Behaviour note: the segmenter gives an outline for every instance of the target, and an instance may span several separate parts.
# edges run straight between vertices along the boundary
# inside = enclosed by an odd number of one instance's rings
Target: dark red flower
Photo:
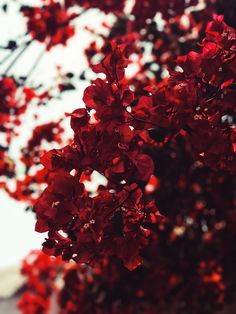
[[[22,12],[27,19],[27,23],[28,31],[31,34],[32,38],[45,43],[48,49],[50,49],[54,46],[60,44],[66,45],[68,39],[74,35],[75,31],[74,27],[71,24],[71,22],[77,15],[73,13],[69,13],[61,4],[61,3],[54,0],[48,0],[46,4],[41,7],[28,7],[26,6],[22,8]]]

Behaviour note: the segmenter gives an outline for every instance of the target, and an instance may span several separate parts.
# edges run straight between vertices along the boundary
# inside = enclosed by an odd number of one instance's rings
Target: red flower
[[[60,3],[53,0],[49,0],[47,5],[46,4],[41,7],[23,7],[22,9],[24,16],[28,19],[27,23],[28,31],[31,34],[32,38],[37,40],[46,44],[48,50],[54,46],[60,44],[66,45],[68,39],[72,37],[75,32],[74,27],[69,23],[77,16],[73,13],[69,13],[63,7]]]
[[[19,308],[23,314],[33,314],[31,313],[43,314],[48,313],[51,303],[51,295],[57,290],[55,280],[61,271],[63,266],[63,262],[59,258],[55,259],[48,256],[41,252],[36,251],[32,251],[24,260],[22,264],[21,272],[26,278],[26,290],[21,297],[17,304]]]

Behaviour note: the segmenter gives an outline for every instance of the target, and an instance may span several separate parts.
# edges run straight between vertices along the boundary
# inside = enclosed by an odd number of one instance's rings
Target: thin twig
[[[12,68],[23,54],[28,48],[33,41],[34,40],[29,40],[31,41],[28,41],[24,47],[16,56],[9,65],[6,69],[4,73],[4,75],[7,75]]]
[[[0,62],[0,65],[4,64],[12,55],[14,52],[15,51],[12,51],[4,57]]]
[[[24,81],[24,84],[26,84],[26,83],[32,75],[42,59],[43,55],[44,57],[45,50],[45,46],[44,48],[40,53],[32,66],[27,75]]]

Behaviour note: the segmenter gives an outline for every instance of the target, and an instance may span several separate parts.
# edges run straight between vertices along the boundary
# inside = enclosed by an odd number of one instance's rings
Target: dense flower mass
[[[40,7],[33,7],[23,6],[22,11],[24,15],[27,19],[27,23],[28,31],[31,35],[33,39],[37,40],[46,44],[48,50],[49,49],[56,45],[61,44],[65,45],[68,39],[74,35],[75,31],[74,27],[71,24],[71,22],[77,15],[73,13],[68,13],[66,9],[64,9],[60,2],[53,0],[48,0],[44,5]]]
[[[235,59],[235,32],[225,24],[221,16],[216,16],[214,20],[208,24],[205,38],[202,43],[201,53],[191,52],[186,56],[178,58],[177,63],[180,69],[172,72],[166,83],[155,90],[144,90],[142,95],[138,99],[125,82],[124,71],[128,64],[127,55],[129,51],[123,44],[113,44],[110,51],[101,63],[92,67],[95,72],[105,74],[106,80],[98,78],[85,90],[83,100],[87,108],[77,109],[71,115],[71,126],[75,134],[72,145],[48,152],[41,161],[49,172],[48,187],[39,199],[35,207],[37,218],[36,230],[42,232],[49,231],[49,237],[44,244],[44,251],[56,255],[62,255],[65,260],[73,258],[75,261],[92,263],[103,256],[115,255],[121,258],[128,268],[132,269],[140,264],[139,249],[147,244],[147,238],[150,234],[149,226],[158,222],[158,200],[144,191],[146,184],[155,171],[159,172],[158,162],[154,169],[154,160],[159,158],[153,153],[157,148],[162,151],[168,145],[183,141],[194,159],[214,169],[222,169],[226,167],[231,172],[235,171],[235,154],[233,148],[235,138],[233,125],[228,122],[233,111],[234,89],[230,88],[234,82],[233,63]],[[83,183],[84,173],[90,174],[96,170],[108,179],[108,186],[99,188],[97,196],[91,197],[85,189]],[[224,67],[223,74],[219,67]]]
[[[156,98],[162,108],[163,116],[162,126],[171,129],[176,134],[185,132],[184,136],[191,145],[193,152],[199,160],[211,167],[216,168],[220,168],[225,167],[229,170],[235,171],[236,160],[235,159],[235,127],[233,123],[233,119],[235,91],[234,87],[236,78],[235,76],[234,65],[236,61],[235,48],[236,40],[235,31],[224,23],[222,16],[216,16],[214,20],[208,24],[206,31],[206,36],[202,42],[202,47],[200,53],[191,52],[186,56],[181,56],[176,60],[180,71],[172,71],[167,84],[167,88],[158,93]]]
[[[3,140],[0,146],[0,185],[14,199],[26,202],[36,215],[36,232],[48,232],[41,252],[33,252],[23,263],[22,271],[27,281],[18,307],[25,314],[47,314],[54,311],[59,314],[137,314],[213,314],[232,306],[228,313],[234,313],[235,281],[235,225],[236,221],[235,180],[236,161],[235,157],[236,139],[235,125],[236,61],[235,1],[210,0],[132,1],[42,0],[42,5],[21,7],[27,26],[27,34],[20,39],[6,44],[1,48],[16,54],[0,78],[0,135]],[[45,53],[58,44],[65,44],[77,32],[77,25],[83,39],[83,30],[91,39],[84,51],[89,67],[79,60],[82,72],[65,72],[62,66],[57,66],[57,75],[51,87],[31,83],[29,79],[40,57],[26,76],[18,77],[9,74],[24,50],[37,41],[45,43]],[[76,91],[78,80],[89,80],[93,81],[84,89],[82,106],[75,110],[65,109],[67,119],[55,117],[55,121],[38,122],[38,110],[53,99],[62,100],[61,94]],[[12,151],[15,136],[21,136],[20,127],[28,108],[32,109],[36,125],[19,150],[18,162]],[[105,20],[95,29],[86,21],[87,13]],[[73,130],[73,138],[64,140],[67,131]],[[95,178],[100,178],[102,183],[95,188]],[[72,25],[76,17],[82,22]],[[66,129],[66,122],[70,122],[70,130]],[[7,53],[1,63],[9,59]]]
[[[144,152],[151,140],[148,135],[148,131],[143,128],[135,129],[135,119],[128,108],[134,100],[134,94],[124,82],[124,69],[129,61],[125,58],[126,46],[113,44],[112,49],[102,63],[93,67],[93,71],[106,74],[106,80],[97,79],[85,90],[84,95],[85,108],[75,110],[71,115],[71,125],[75,134],[73,144],[58,150],[53,150],[47,153],[42,159],[42,163],[49,172],[49,185],[35,205],[37,220],[36,230],[42,232],[49,231],[49,237],[44,244],[44,251],[57,255],[61,253],[65,260],[72,258],[78,262],[94,262],[102,256],[117,255],[122,259],[128,268],[132,269],[140,264],[139,249],[147,243],[147,238],[150,232],[144,227],[146,224],[155,222],[158,215],[157,207],[151,198],[145,195],[145,186],[153,173],[154,169],[153,160]],[[84,175],[89,175],[95,170],[105,176],[108,181],[108,186],[99,188],[97,196],[91,197],[84,187],[83,182]]]

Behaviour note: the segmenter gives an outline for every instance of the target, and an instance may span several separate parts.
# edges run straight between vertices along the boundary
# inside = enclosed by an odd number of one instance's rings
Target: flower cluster
[[[40,125],[34,128],[33,133],[26,146],[22,150],[21,161],[25,168],[25,174],[24,178],[15,178],[15,186],[14,191],[6,186],[5,189],[9,195],[11,197],[19,201],[27,201],[30,205],[34,205],[34,204],[42,190],[41,186],[45,183],[47,175],[47,171],[43,169],[40,163],[40,157],[45,153],[45,149],[43,144],[56,143],[61,144],[62,142],[61,136],[64,130],[60,124],[61,121],[52,122]],[[12,164],[9,160],[9,165],[13,165]],[[5,171],[9,168],[5,167]]]
[[[24,15],[27,19],[27,23],[28,31],[31,35],[33,39],[37,40],[46,44],[48,50],[54,46],[60,44],[66,45],[68,39],[74,35],[75,31],[74,27],[71,25],[71,21],[77,16],[75,13],[70,13],[63,7],[61,3],[54,0],[48,0],[47,3],[40,7],[33,7],[23,6],[22,11]]]
[[[158,224],[146,225],[151,231],[151,240],[142,253],[143,265],[130,272],[117,259],[111,258],[102,260],[100,264],[92,268],[88,266],[79,264],[69,265],[63,272],[64,284],[62,289],[58,291],[59,313],[67,314],[84,313],[137,313],[141,308],[144,313],[159,313],[164,314],[171,309],[175,313],[209,313],[209,309],[213,313],[223,307],[235,292],[234,258],[227,258],[234,255],[235,223],[235,210],[234,199],[235,181],[232,174],[225,172],[214,172],[209,168],[200,163],[193,160],[184,141],[168,143],[164,150],[158,146],[153,153],[157,165],[155,173],[160,182],[155,194],[160,209],[167,218],[163,220],[159,220]],[[129,253],[133,252],[131,247]]]
[[[16,137],[20,137],[20,132],[22,124],[22,120],[32,103],[36,108],[43,105],[52,97],[49,90],[39,91],[26,85],[22,86],[22,81],[4,75],[0,80],[0,119],[1,123],[0,134],[1,138],[0,153],[1,158],[0,165],[1,186],[9,195],[17,200],[26,201],[33,204],[41,190],[40,185],[45,182],[46,175],[46,171],[42,170],[40,163],[40,157],[45,151],[45,143],[62,143],[61,136],[64,130],[60,125],[61,121],[51,122],[41,125],[35,127],[32,135],[25,147],[21,149],[21,154],[20,158],[24,171],[24,177],[18,178],[16,160],[16,156],[12,156],[11,152],[12,146]],[[38,117],[36,113],[32,118],[36,121]],[[14,181],[14,185],[9,183]]]
[[[236,39],[236,35],[235,31],[224,23],[222,16],[215,16],[214,20],[207,25],[206,32],[206,36],[202,42],[200,53],[191,52],[187,55],[178,57],[177,62],[180,70],[171,72],[166,88],[157,93],[156,97],[156,101],[162,109],[163,115],[163,126],[173,130],[175,134],[182,134],[191,145],[192,150],[198,159],[213,168],[227,168],[228,170],[235,171],[235,129],[233,121],[235,90],[236,74],[235,69],[236,56],[235,51]]]
[[[48,143],[53,142],[60,144],[62,143],[61,134],[63,133],[64,129],[60,126],[61,121],[57,121],[55,122],[51,122],[40,125],[35,127],[32,134],[31,138],[28,141],[27,145],[22,151],[22,155],[21,160],[24,164],[27,167],[31,167],[30,166],[39,164],[40,160],[40,156],[43,152],[41,145],[43,141],[47,141]]]
[[[26,284],[25,291],[21,297],[18,303],[18,307],[23,314],[33,314],[31,313],[43,314],[48,313],[51,305],[51,301],[50,297],[52,296],[53,292],[55,293],[57,289],[56,287],[55,280],[58,276],[63,267],[63,263],[58,257],[57,259],[49,257],[41,252],[33,251],[27,256],[23,262],[21,272],[26,278]]]
[[[164,149],[170,143],[176,144],[184,140],[195,160],[203,163],[214,169],[227,169],[234,172],[235,156],[233,149],[234,139],[233,126],[222,119],[230,119],[233,109],[234,89],[230,88],[234,83],[234,31],[226,25],[218,15],[207,27],[206,36],[202,43],[201,53],[191,52],[186,56],[178,58],[179,71],[172,71],[169,79],[154,90],[147,88],[137,97],[125,82],[124,71],[128,64],[129,49],[123,44],[113,44],[112,49],[101,63],[93,66],[93,72],[105,74],[106,80],[98,78],[85,90],[83,98],[86,108],[77,109],[71,115],[71,126],[74,132],[74,143],[61,149],[50,151],[42,158],[42,162],[49,174],[48,187],[41,196],[35,206],[38,221],[35,229],[40,232],[49,231],[49,237],[44,244],[44,250],[50,254],[63,256],[65,260],[73,258],[75,261],[93,263],[103,256],[115,255],[121,258],[127,267],[132,269],[140,264],[139,249],[146,245],[146,239],[151,230],[144,227],[156,223],[158,214],[155,199],[144,191],[150,177],[158,170],[158,164],[154,168],[154,162],[158,157],[153,153],[157,147]],[[89,175],[95,170],[106,177],[108,183],[106,187],[99,188],[97,196],[92,198],[85,189],[83,183],[83,174]],[[219,67],[224,67],[223,75]]]
[[[61,149],[48,152],[42,159],[42,163],[48,171],[48,186],[35,205],[37,219],[36,230],[40,232],[49,231],[49,237],[44,244],[44,251],[56,255],[60,254],[67,260],[72,258],[78,262],[88,262],[92,263],[102,256],[116,255],[120,257],[128,268],[132,269],[140,264],[139,248],[145,246],[149,233],[144,224],[155,223],[158,213],[155,203],[149,196],[145,195],[145,187],[154,170],[153,160],[144,152],[151,140],[148,135],[148,131],[141,127],[135,129],[135,119],[129,111],[129,106],[134,100],[134,94],[125,83],[124,76],[124,69],[128,63],[126,56],[127,50],[124,45],[113,44],[112,50],[101,63],[93,67],[94,72],[106,74],[106,80],[98,78],[84,92],[84,100],[86,108],[77,109],[71,115],[71,126],[75,134],[73,143]],[[83,185],[83,176],[91,174],[95,170],[106,177],[108,183],[106,187],[100,187],[95,197],[91,197]]]
[[[163,18],[166,20],[172,17],[179,16],[177,15],[182,15],[187,7],[192,6],[198,4],[198,0],[192,0],[188,1],[182,0],[172,0],[168,1],[162,0],[150,0],[152,1],[145,0],[141,2],[137,0],[134,5],[133,10],[132,8],[132,13],[135,17],[136,23],[142,28],[145,24],[147,19],[153,19],[157,13],[161,13]]]
[[[128,15],[124,12],[119,14],[114,24],[109,27],[109,32],[107,36],[102,36],[103,42],[102,48],[96,44],[96,40],[92,43],[87,51],[87,57],[89,61],[96,59],[102,54],[105,55],[111,39],[118,40],[122,39],[126,42],[130,42],[131,38],[135,36],[136,58],[139,60],[135,63],[138,69],[129,82],[136,87],[137,91],[147,85],[154,85],[165,77],[169,69],[174,70],[176,65],[174,61],[178,55],[184,55],[190,51],[198,49],[197,42],[203,39],[206,25],[212,18],[212,14],[223,14],[227,23],[231,26],[235,26],[236,15],[235,14],[235,1],[228,1],[227,7],[222,0],[189,1],[181,0],[175,0],[171,1],[135,1]],[[151,57],[145,58],[151,51]]]

